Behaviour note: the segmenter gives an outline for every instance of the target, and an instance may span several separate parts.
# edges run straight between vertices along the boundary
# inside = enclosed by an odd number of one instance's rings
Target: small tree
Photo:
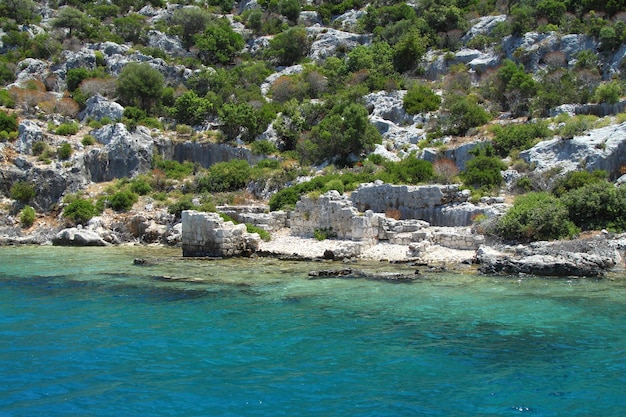
[[[362,105],[354,103],[336,105],[317,126],[314,126],[308,139],[300,148],[299,152],[304,159],[315,163],[319,163],[325,160],[334,160],[341,164],[347,163],[349,155],[360,155],[373,149],[375,144],[381,142],[381,135],[369,121],[367,109]]]
[[[267,53],[269,58],[276,60],[278,65],[291,65],[297,62],[308,54],[311,44],[306,31],[303,27],[292,27],[286,31],[278,34],[270,41],[269,48]]]
[[[69,29],[69,35],[70,37],[77,32],[83,32],[89,27],[89,17],[81,11],[73,7],[67,6],[60,9],[56,17],[52,21],[52,27],[65,28]]]
[[[403,35],[393,49],[393,64],[396,70],[401,73],[414,70],[418,67],[419,62],[426,51],[427,41],[414,29]]]
[[[117,92],[124,105],[136,105],[149,112],[158,102],[161,97],[164,86],[164,77],[159,71],[153,68],[148,63],[129,63],[124,67],[119,76],[117,82]]]
[[[145,17],[136,13],[132,13],[128,15],[114,19],[115,32],[121,36],[126,42],[140,43],[145,35],[146,30],[145,27]]]
[[[31,0],[5,0],[0,3],[0,11],[3,16],[14,19],[19,24],[27,24],[36,18],[36,10],[37,4]]]
[[[203,32],[205,28],[212,18],[209,12],[198,7],[184,7],[175,11],[171,21],[172,25],[180,26],[182,39],[186,47],[193,45],[193,39],[194,35]]]
[[[195,46],[198,48],[200,57],[205,64],[227,64],[232,62],[235,56],[245,45],[243,36],[233,30],[228,20],[224,18],[216,20],[207,25],[202,35],[195,35]]]
[[[280,0],[278,5],[278,9],[281,14],[288,19],[293,22],[297,21],[299,17],[301,8],[300,4],[298,0]]]

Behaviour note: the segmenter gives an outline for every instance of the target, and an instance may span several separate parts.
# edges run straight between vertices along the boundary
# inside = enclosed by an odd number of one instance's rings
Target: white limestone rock
[[[61,230],[53,239],[53,245],[60,246],[108,246],[109,244],[101,238],[99,234],[92,230],[74,227]]]
[[[466,43],[478,35],[489,35],[494,28],[500,23],[506,21],[507,16],[503,14],[504,15],[490,16],[485,16],[472,20],[470,23],[472,26],[461,39],[461,42]]]
[[[83,121],[88,118],[99,120],[106,117],[113,121],[118,121],[122,119],[124,107],[117,103],[109,100],[97,93],[86,101],[86,108],[79,115],[80,120]]]
[[[556,138],[540,142],[528,150],[520,152],[520,157],[528,163],[536,166],[536,170],[540,172],[546,171],[555,167],[562,167],[563,173],[583,168],[589,170],[605,170],[611,174],[618,172],[621,166],[626,164],[626,122],[618,125],[612,125],[592,130],[585,134],[568,139]]]
[[[34,121],[28,120],[22,120],[18,127],[18,134],[17,151],[22,154],[30,154],[32,150],[32,145],[36,142],[43,141],[44,137],[42,129]]]
[[[84,156],[85,167],[88,175],[93,182],[109,181],[115,178],[132,177],[150,170],[151,166],[154,142],[147,127],[140,126],[132,133],[128,132],[124,124],[116,123],[94,130],[92,134],[100,144],[105,144],[104,148],[95,148],[90,150]]]
[[[359,45],[369,46],[372,41],[372,36],[365,34],[358,34],[315,25],[315,26],[306,28],[308,36],[314,39],[309,56],[312,59],[316,61],[322,61],[329,57],[334,55],[338,47],[340,46],[348,51]]]
[[[180,38],[175,35],[171,35],[155,30],[150,30],[148,33],[148,46],[151,47],[160,49],[169,55],[181,57],[182,56],[188,56],[189,54],[184,47]]]

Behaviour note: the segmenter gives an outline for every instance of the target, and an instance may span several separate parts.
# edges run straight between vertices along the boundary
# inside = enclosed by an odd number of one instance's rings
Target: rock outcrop
[[[86,101],[86,108],[79,114],[79,118],[83,121],[88,118],[99,120],[106,117],[112,121],[118,121],[122,119],[124,107],[117,103],[109,100],[97,93]]]
[[[124,124],[119,123],[105,126],[92,132],[98,143],[104,144],[104,148],[95,148],[88,151],[83,158],[88,177],[95,182],[102,182],[125,177],[132,178],[138,174],[147,172],[151,167],[153,152],[153,140],[148,129],[140,125],[132,134],[127,130]]]
[[[583,135],[567,139],[563,138],[557,138],[540,142],[528,150],[520,152],[520,158],[535,166],[536,171],[542,172],[560,166],[564,172],[581,169],[594,170],[606,170],[612,178],[619,176],[620,167],[626,164],[626,123],[594,129]]]
[[[479,270],[484,273],[515,274],[528,274],[532,275],[565,277],[569,276],[586,277],[602,276],[617,264],[623,262],[621,255],[604,236],[593,238],[582,240],[546,242],[536,242],[529,245],[521,245],[514,247],[505,247],[501,249],[482,247],[477,251],[476,259],[479,264]]]
[[[19,123],[18,129],[18,140],[17,149],[19,153],[30,154],[32,149],[32,145],[36,142],[43,141],[44,137],[43,132],[39,125],[33,121],[29,120],[24,120]]]
[[[182,249],[184,257],[226,257],[251,255],[257,251],[261,240],[257,233],[248,233],[244,224],[235,225],[232,221],[225,222],[217,213],[202,213],[191,210],[182,211],[181,221],[182,225]]]
[[[334,55],[336,51],[339,47],[350,50],[359,45],[370,45],[372,41],[372,36],[368,34],[360,34],[342,31],[326,27],[316,25],[307,28],[307,34],[314,39],[308,57],[316,61],[322,61],[329,57]]]

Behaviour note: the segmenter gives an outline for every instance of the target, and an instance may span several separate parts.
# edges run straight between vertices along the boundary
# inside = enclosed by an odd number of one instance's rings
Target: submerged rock
[[[420,278],[419,271],[415,271],[413,274],[395,273],[372,273],[350,268],[345,268],[341,269],[321,270],[312,271],[308,273],[309,279],[343,278],[346,279],[367,279],[380,281],[401,282],[410,282]]]

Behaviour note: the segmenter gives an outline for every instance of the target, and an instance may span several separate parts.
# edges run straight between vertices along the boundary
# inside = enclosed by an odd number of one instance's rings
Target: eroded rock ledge
[[[623,265],[624,261],[621,253],[623,244],[620,240],[610,239],[605,234],[592,238],[568,241],[542,242],[536,242],[526,246],[504,247],[498,249],[482,246],[477,251],[477,260],[480,272],[487,273],[516,274],[526,274],[542,276],[581,276],[594,277],[603,276],[610,270],[618,265]]]

